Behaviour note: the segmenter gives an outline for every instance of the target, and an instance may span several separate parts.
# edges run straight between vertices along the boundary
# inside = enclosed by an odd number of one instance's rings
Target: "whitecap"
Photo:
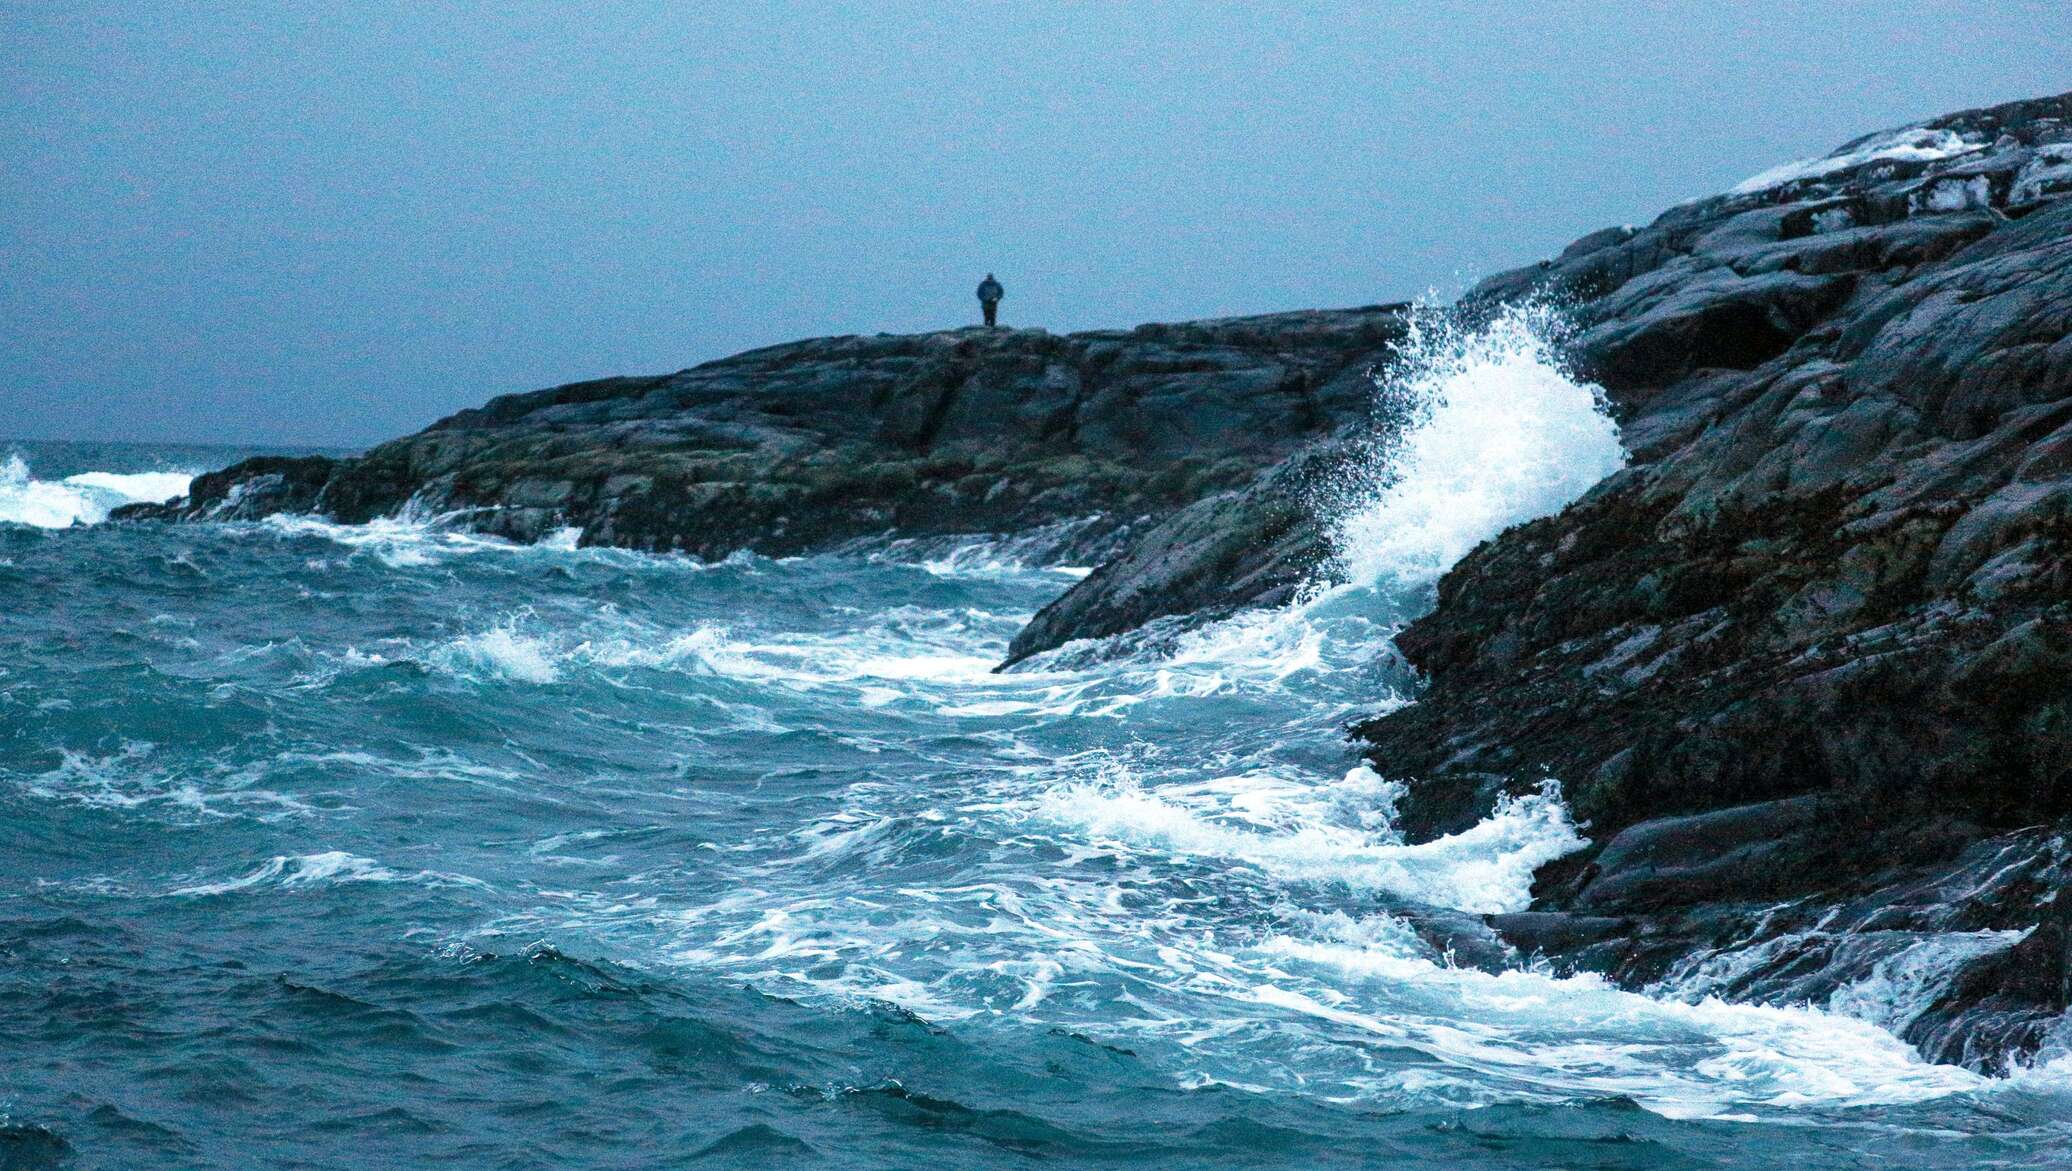
[[[437,648],[429,659],[435,667],[451,674],[478,681],[507,681],[540,684],[554,683],[561,677],[555,653],[545,639],[522,631],[512,624],[503,623],[482,631],[458,637]]]
[[[173,897],[201,897],[221,895],[267,885],[291,889],[327,884],[408,882],[431,885],[487,886],[468,876],[429,871],[401,872],[364,857],[338,849],[299,855],[275,855],[251,871],[238,877],[177,888],[166,893]]]

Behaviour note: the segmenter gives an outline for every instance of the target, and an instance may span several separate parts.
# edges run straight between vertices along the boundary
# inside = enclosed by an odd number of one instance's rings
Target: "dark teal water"
[[[1387,633],[1423,596],[1357,589],[1108,660],[1062,659],[1010,676],[990,672],[1019,623],[1073,579],[998,543],[715,564],[566,546],[519,548],[419,524],[31,525],[6,520],[70,508],[84,521],[154,481],[66,481],[83,472],[197,471],[236,452],[21,444],[0,511],[0,1167],[1761,1167],[2042,1167],[2072,1163],[2072,1081],[2056,1066],[2000,1082],[1925,1064],[1874,1024],[1819,1007],[1763,1008],[1617,991],[1592,980],[1453,968],[1390,913],[1417,904],[1481,911],[1520,905],[1531,868],[1579,840],[1555,796],[1520,803],[1459,838],[1410,848],[1392,834],[1389,782],[1356,767],[1338,727],[1415,692],[1385,655]]]

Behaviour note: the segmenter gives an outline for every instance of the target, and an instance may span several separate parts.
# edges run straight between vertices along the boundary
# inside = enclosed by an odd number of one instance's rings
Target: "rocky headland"
[[[1649,225],[1596,231],[1553,259],[1483,281],[1457,310],[1467,316],[1529,296],[1559,300],[1574,319],[1570,361],[1609,392],[1632,462],[1569,508],[1487,541],[1443,578],[1435,608],[1396,640],[1427,683],[1419,701],[1354,728],[1381,773],[1410,782],[1402,823],[1413,839],[1440,836],[1481,819],[1501,797],[1558,777],[1594,845],[1540,870],[1531,911],[1447,923],[1461,954],[1600,971],[1621,982],[1777,1002],[1818,1002],[1874,979],[1931,991],[1924,1005],[1886,1022],[1934,1058],[1997,1071],[2035,1051],[2072,1000],[2072,707],[2072,94],[1957,114],[1867,138],[1670,210]],[[1032,329],[835,338],[771,347],[666,376],[610,379],[503,397],[350,459],[259,459],[196,479],[188,499],[124,510],[128,518],[249,519],[287,510],[358,521],[415,508],[523,541],[573,526],[583,542],[698,554],[815,552],[877,539],[971,533],[1049,533],[1051,557],[1104,562],[1014,640],[1011,661],[1082,640],[1285,602],[1332,566],[1313,491],[1374,424],[1370,375],[1405,330],[1402,305],[1054,335]]]
[[[1161,325],[1059,336],[1037,329],[965,329],[926,334],[834,337],[768,347],[663,376],[611,378],[500,397],[352,458],[259,458],[196,479],[186,499],[127,510],[129,518],[253,519],[280,512],[311,512],[351,524],[409,509],[524,542],[573,526],[582,543],[718,557],[743,549],[776,556],[822,551],[865,538],[1027,532],[1052,526],[1096,556],[1132,525],[1220,492],[1238,490],[1315,438],[1367,413],[1370,369],[1401,334],[1403,305]]]

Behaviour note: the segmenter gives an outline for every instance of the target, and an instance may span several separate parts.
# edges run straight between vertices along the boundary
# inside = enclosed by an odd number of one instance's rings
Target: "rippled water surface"
[[[1522,970],[1494,975],[1449,963],[1408,927],[1405,912],[1521,908],[1532,868],[1581,842],[1553,788],[1450,840],[1406,847],[1391,829],[1392,781],[1358,766],[1341,725],[1415,695],[1386,644],[1462,541],[1429,518],[1459,506],[1377,482],[1366,505],[1422,516],[1434,539],[1389,553],[1366,585],[1113,656],[1063,655],[1011,675],[992,672],[1019,624],[1082,571],[1018,561],[1014,543],[917,546],[783,561],[741,556],[716,564],[549,543],[521,548],[417,523],[96,524],[111,502],[179,490],[149,478],[227,462],[231,453],[18,444],[0,513],[0,1166],[912,1166],[2041,1167],[2072,1156],[2065,1079],[2054,1066],[2000,1082],[1925,1063],[1874,1024],[1824,1009],[1690,1003]],[[1398,461],[1432,483],[1469,432],[1443,421]],[[1464,533],[1560,504],[1603,468],[1547,505],[1513,483]],[[1555,434],[1551,476],[1597,456],[1528,417],[1508,442]]]

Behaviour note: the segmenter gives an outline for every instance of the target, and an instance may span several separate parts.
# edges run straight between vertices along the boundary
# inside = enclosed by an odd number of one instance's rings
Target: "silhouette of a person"
[[[982,307],[984,324],[989,327],[996,326],[998,304],[1004,295],[1004,288],[992,273],[988,273],[977,289],[977,295]]]

